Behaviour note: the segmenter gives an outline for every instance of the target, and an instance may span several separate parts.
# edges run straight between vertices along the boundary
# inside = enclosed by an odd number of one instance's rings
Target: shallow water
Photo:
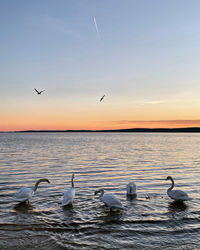
[[[113,133],[0,133],[0,249],[200,249],[200,180],[200,134],[187,134]],[[99,188],[104,188],[106,193],[111,193],[115,195],[121,200],[127,211],[117,214],[107,212],[104,206],[93,193]],[[44,177],[49,179],[51,183],[41,183],[35,195],[29,205],[19,204],[13,201],[13,195],[21,186],[33,186],[37,180]],[[171,182],[163,180],[169,175],[174,177],[176,187],[187,192],[194,199],[182,205],[175,205],[165,193]],[[73,206],[65,209],[60,207],[63,193],[70,187],[71,173],[75,173],[75,180],[76,195]],[[127,183],[132,180],[137,184],[138,189],[137,198],[133,200],[127,199],[125,188]]]

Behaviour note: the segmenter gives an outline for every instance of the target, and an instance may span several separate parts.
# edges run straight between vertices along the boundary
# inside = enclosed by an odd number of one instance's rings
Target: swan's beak
[[[47,182],[50,183],[50,182],[47,178]]]

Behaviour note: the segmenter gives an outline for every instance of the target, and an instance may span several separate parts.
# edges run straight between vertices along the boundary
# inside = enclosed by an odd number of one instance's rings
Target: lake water
[[[0,133],[0,249],[104,249],[200,249],[200,134],[152,133]],[[94,193],[98,188],[104,188],[106,193],[115,194],[128,210],[118,214],[108,213],[102,203]],[[51,183],[41,183],[35,195],[29,205],[21,205],[13,201],[13,195],[22,186],[33,186],[39,178],[48,178]],[[176,187],[187,192],[194,199],[180,206],[175,205],[165,192],[171,183],[165,180],[169,174],[174,178]],[[75,174],[76,195],[73,206],[65,209],[60,207],[63,194],[70,187],[71,173]],[[137,199],[129,200],[126,196],[126,184],[131,180],[135,182],[138,188]]]

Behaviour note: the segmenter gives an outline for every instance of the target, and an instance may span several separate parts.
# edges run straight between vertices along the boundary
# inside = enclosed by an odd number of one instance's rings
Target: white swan
[[[72,174],[71,183],[72,187],[64,193],[63,200],[61,205],[62,207],[65,206],[72,204],[75,196],[75,191],[73,179],[74,179],[74,174]]]
[[[135,183],[133,182],[129,182],[131,183],[128,183],[126,187],[128,197],[129,196],[135,196],[138,194],[136,192],[137,188]]]
[[[27,187],[23,187],[18,190],[14,195],[14,201],[22,202],[26,202],[27,200],[29,203],[29,198],[30,200],[36,191],[40,182],[46,182],[50,183],[48,179],[39,179],[36,183],[34,187],[35,188]]]
[[[165,179],[167,180],[171,180],[172,184],[171,186],[167,191],[168,196],[172,199],[176,201],[184,201],[191,200],[193,199],[189,197],[186,192],[185,192],[181,190],[172,190],[174,187],[174,181],[172,177],[170,176],[169,176]]]
[[[112,212],[113,209],[122,210],[126,210],[126,209],[122,204],[119,199],[117,199],[114,195],[110,194],[104,194],[104,189],[100,189],[96,191],[95,190],[95,195],[99,193],[100,193],[99,199],[107,206],[109,207]]]

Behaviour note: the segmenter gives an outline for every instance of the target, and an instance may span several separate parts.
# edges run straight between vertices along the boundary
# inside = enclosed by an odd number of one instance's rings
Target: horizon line
[[[160,128],[148,128],[142,127],[144,128],[128,128],[110,129],[59,129],[32,129],[24,130],[4,131],[0,131],[0,133],[11,133],[36,132],[151,132],[149,131],[154,132],[180,132],[200,132],[200,127],[183,127],[165,128],[166,127]]]

